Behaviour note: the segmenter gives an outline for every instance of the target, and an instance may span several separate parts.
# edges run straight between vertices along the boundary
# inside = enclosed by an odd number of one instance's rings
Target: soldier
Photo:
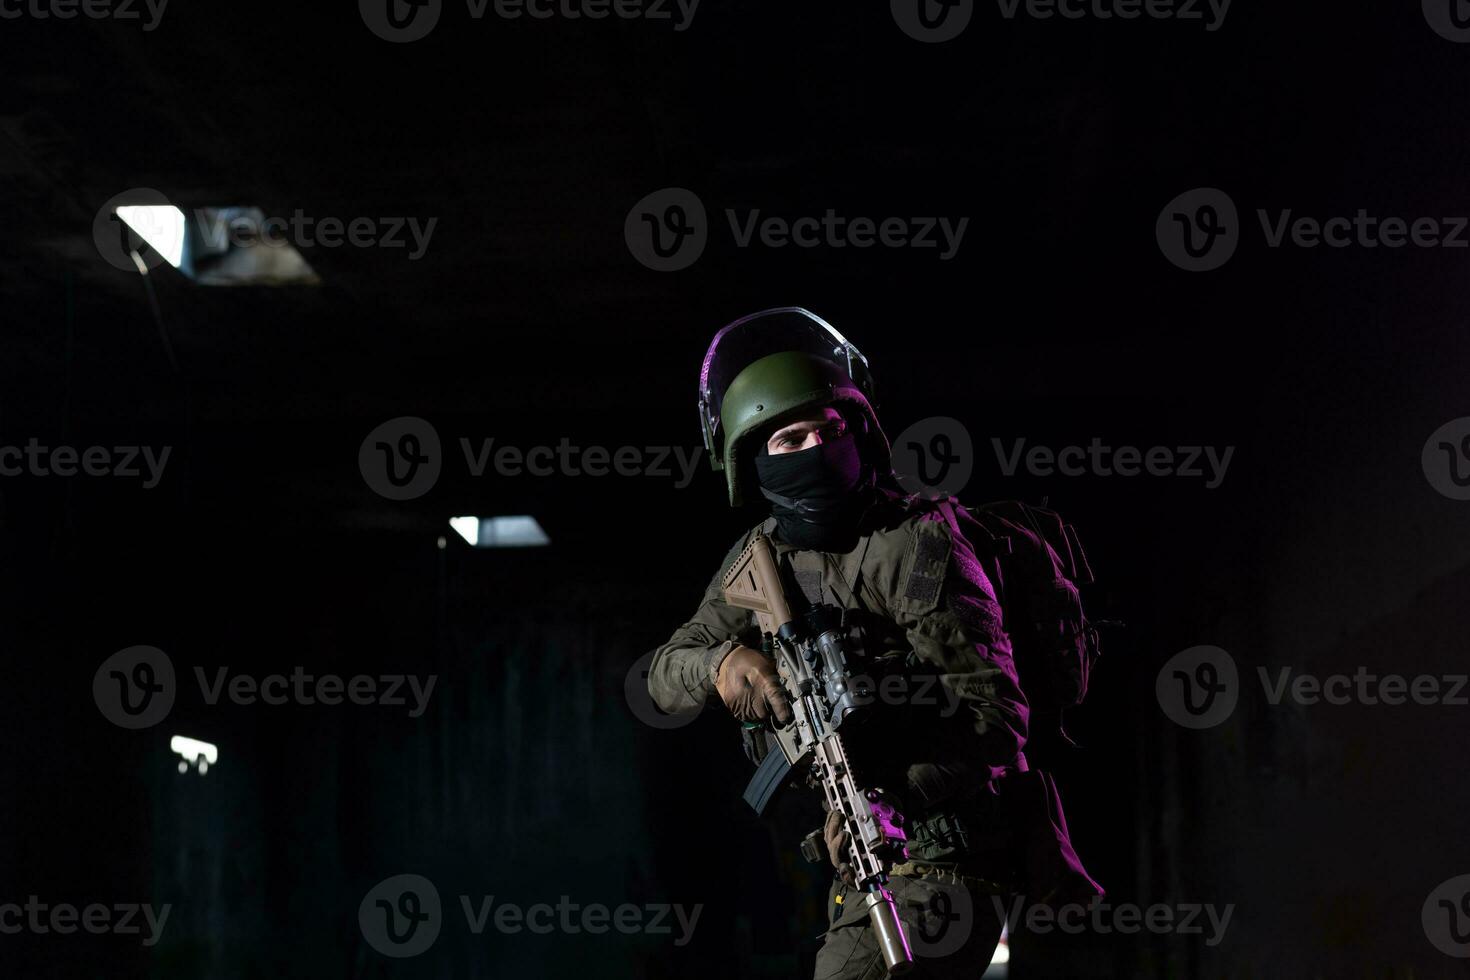
[[[1030,707],[1021,687],[1001,598],[1004,571],[996,536],[954,502],[904,495],[892,475],[889,446],[874,411],[871,379],[863,355],[826,322],[800,308],[781,308],[739,319],[716,334],[703,365],[700,386],[701,422],[713,463],[725,472],[732,507],[756,494],[770,502],[770,517],[736,541],[691,619],[655,652],[647,681],[655,704],[670,714],[701,706],[713,692],[738,721],[784,727],[793,713],[749,611],[725,604],[721,590],[722,575],[756,532],[771,537],[779,560],[807,600],[854,610],[866,664],[902,679],[909,695],[846,740],[865,781],[896,795],[907,821],[909,860],[891,868],[890,887],[909,933],[933,928],[932,915],[957,905],[940,891],[964,887],[971,912],[942,958],[919,959],[918,976],[977,978],[989,963],[1003,925],[990,897],[1020,891],[1045,902],[1086,900],[1102,893],[1075,857],[1051,780],[1030,769],[1026,755]],[[823,835],[834,868],[830,924],[817,958],[816,979],[883,977],[884,963],[846,866],[848,837],[839,814],[829,813]],[[1057,556],[1039,535],[1017,528],[1005,545],[1055,570]],[[1072,623],[1061,622],[1058,634],[1086,629],[1076,601]]]

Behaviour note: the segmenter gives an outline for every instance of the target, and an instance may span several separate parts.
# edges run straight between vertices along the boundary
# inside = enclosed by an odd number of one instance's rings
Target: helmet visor
[[[820,317],[800,307],[784,307],[759,312],[741,318],[722,328],[713,338],[702,365],[699,384],[699,403],[702,430],[705,434],[707,451],[717,456],[721,445],[719,434],[722,403],[728,386],[746,367],[767,355],[789,351],[798,351],[832,361],[864,390],[869,386],[866,358],[832,326]]]

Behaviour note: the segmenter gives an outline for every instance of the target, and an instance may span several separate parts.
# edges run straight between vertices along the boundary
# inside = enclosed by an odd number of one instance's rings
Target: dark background
[[[455,445],[460,436],[508,445],[696,446],[696,369],[713,330],[754,309],[796,302],[829,318],[871,358],[889,434],[932,414],[961,419],[979,453],[964,500],[1047,498],[1080,528],[1100,577],[1095,608],[1122,620],[1073,729],[1083,747],[1058,773],[1078,850],[1117,901],[1236,905],[1224,943],[1177,935],[1018,939],[1012,977],[1440,977],[1466,973],[1425,938],[1419,910],[1433,887],[1468,870],[1463,707],[1268,706],[1254,671],[1450,673],[1465,670],[1470,506],[1435,492],[1419,465],[1428,434],[1466,411],[1468,253],[1457,249],[1267,248],[1254,211],[1413,217],[1467,215],[1467,48],[1436,36],[1415,4],[1235,4],[1217,32],[1198,22],[1005,19],[984,3],[961,38],[932,46],[905,37],[883,6],[704,1],[687,31],[643,20],[472,21],[453,3],[429,39],[392,45],[370,34],[352,4],[178,4],[147,34],[134,21],[0,20],[0,444],[173,446],[163,482],[30,476],[0,479],[0,646],[7,666],[0,900],[174,904],[162,944],[147,951],[133,937],[0,936],[0,974],[28,978],[803,976],[820,927],[822,877],[793,854],[802,824],[762,825],[738,801],[748,768],[720,711],[673,732],[642,724],[623,695],[627,671],[691,612],[728,543],[760,515],[730,513],[707,467],[683,490],[659,477],[470,478]],[[90,233],[101,204],[133,187],[156,187],[181,207],[253,203],[273,215],[438,217],[429,251],[303,248],[320,288],[203,288],[164,265],[150,276],[176,365],[171,365],[140,276],[103,262]],[[511,900],[704,904],[692,943],[676,949],[668,936],[469,935],[454,895]],[[208,706],[198,695],[193,669],[439,675],[431,708]],[[955,259],[927,250],[734,247],[723,209],[783,215],[970,217]],[[1226,479],[1003,477],[989,439],[1064,446],[1099,437],[1112,445],[1237,447]],[[386,960],[362,941],[356,906],[377,881],[407,871],[434,879],[451,915],[435,948],[413,960]],[[1166,658],[1201,643],[1231,651],[1245,680],[1240,709],[1220,728],[1186,732],[1159,711],[1153,681]],[[135,643],[163,648],[181,674],[182,695],[166,723],[133,733],[106,722],[88,692],[103,659]],[[1166,201],[1198,185],[1227,190],[1242,213],[1243,244],[1223,269],[1192,275],[1164,260],[1153,227]],[[446,442],[445,476],[419,500],[385,501],[362,480],[357,448],[375,425],[405,414],[429,419]],[[668,185],[694,189],[711,213],[711,245],[691,268],[658,274],[633,260],[622,223],[640,197]],[[554,543],[539,551],[472,551],[447,530],[452,514],[534,514]],[[217,743],[221,762],[206,777],[176,773],[171,734]]]

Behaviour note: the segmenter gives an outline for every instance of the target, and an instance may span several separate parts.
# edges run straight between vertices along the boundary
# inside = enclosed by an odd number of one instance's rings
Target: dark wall
[[[1269,704],[1256,672],[1453,674],[1464,670],[1470,511],[1426,481],[1419,456],[1431,431],[1466,413],[1464,254],[1454,249],[1270,248],[1255,214],[1463,216],[1466,47],[1435,36],[1416,7],[1234,6],[1219,32],[1179,23],[1006,20],[987,7],[961,40],[929,47],[903,37],[885,10],[706,2],[686,33],[621,22],[465,24],[410,46],[377,41],[350,9],[176,8],[153,34],[84,22],[8,20],[0,104],[0,445],[170,446],[164,481],[0,477],[0,650],[10,671],[0,718],[7,800],[0,813],[0,901],[172,903],[158,947],[123,936],[0,935],[0,975],[24,977],[727,977],[807,975],[824,911],[823,878],[793,851],[813,821],[809,800],[760,823],[738,800],[748,767],[720,710],[673,731],[646,725],[624,694],[630,669],[688,615],[731,540],[760,515],[727,511],[717,477],[470,477],[456,442],[696,448],[694,393],[699,358],[716,327],[754,309],[796,301],[831,319],[871,357],[890,436],[931,415],[960,419],[977,447],[965,500],[1046,499],[1079,526],[1100,579],[1089,600],[1097,616],[1120,620],[1073,730],[1081,748],[1056,770],[1077,848],[1116,902],[1235,905],[1223,943],[1176,934],[1018,936],[1012,977],[1458,977],[1464,970],[1428,942],[1419,913],[1438,883],[1468,871],[1463,706]],[[437,215],[434,246],[415,264],[383,251],[307,248],[319,289],[204,289],[161,267],[144,282],[101,261],[90,235],[101,202],[141,185],[191,205],[242,203],[317,215]],[[737,248],[722,224],[726,207],[745,213],[969,216],[965,245],[951,261],[916,251]],[[691,943],[663,935],[470,935],[457,896],[510,901],[703,905]],[[209,705],[193,671],[288,672],[436,675],[430,708]],[[1004,475],[990,440],[1063,447],[1098,437],[1113,445],[1235,447],[1226,480]],[[622,222],[640,196],[669,185],[695,189],[716,224],[705,256],[677,274],[648,271],[628,253]],[[363,941],[357,907],[376,882],[406,872],[434,880],[450,916],[432,951],[407,961],[383,958]],[[1162,257],[1153,226],[1166,201],[1199,185],[1226,189],[1241,212],[1243,244],[1224,268],[1189,274]],[[445,476],[421,499],[389,502],[366,486],[356,460],[367,432],[404,414],[428,418],[445,441]],[[167,722],[140,732],[110,725],[89,693],[101,661],[135,643],[166,651],[183,689]],[[1241,674],[1240,706],[1223,725],[1191,732],[1164,716],[1154,682],[1170,656],[1203,643],[1228,650]],[[447,528],[450,515],[534,513],[554,543],[537,551],[470,551]],[[178,774],[167,740],[177,733],[217,743],[221,762],[205,776]]]

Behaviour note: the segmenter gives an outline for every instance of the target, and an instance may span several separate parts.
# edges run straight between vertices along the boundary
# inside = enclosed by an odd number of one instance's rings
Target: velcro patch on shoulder
[[[960,624],[985,639],[987,643],[992,643],[1004,634],[1003,614],[994,600],[982,595],[961,595],[951,594],[948,598],[948,608]]]
[[[921,524],[915,534],[913,563],[905,585],[904,598],[918,605],[931,608],[937,602],[946,574],[951,546],[948,536],[935,524]]]

